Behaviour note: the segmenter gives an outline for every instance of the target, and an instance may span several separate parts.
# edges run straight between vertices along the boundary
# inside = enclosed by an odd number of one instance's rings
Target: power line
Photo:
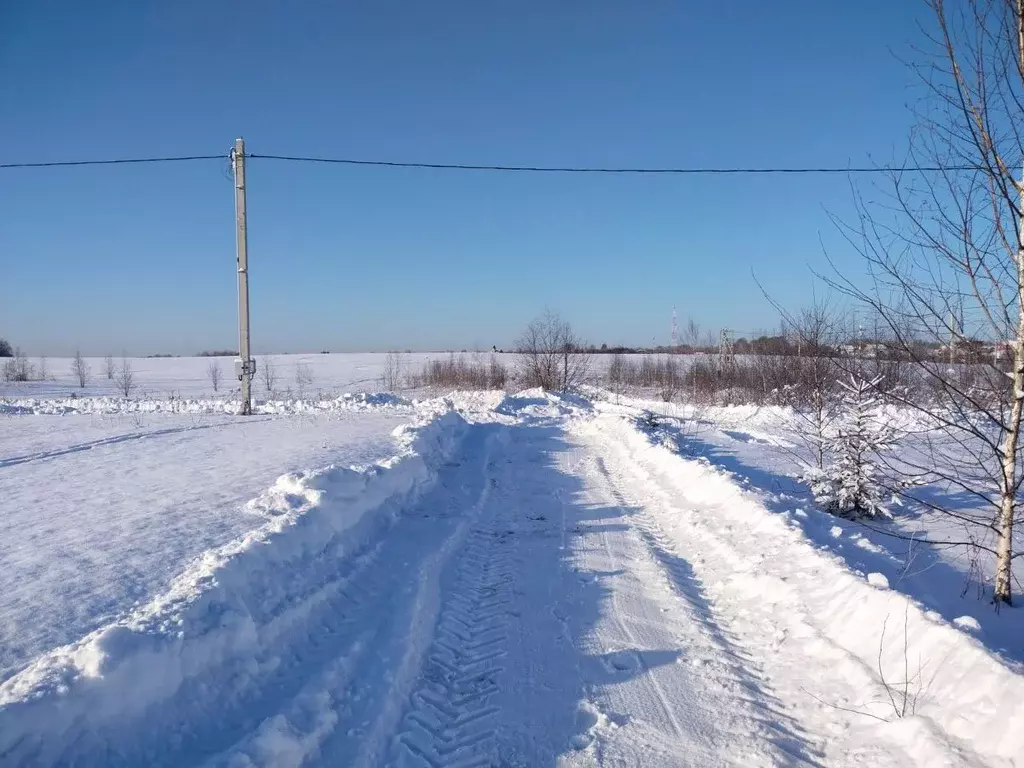
[[[455,163],[412,162],[263,154],[248,154],[249,159],[356,166],[473,171],[545,173],[701,175],[857,174],[905,172],[937,172],[983,170],[975,166],[915,166],[893,167],[888,166],[828,167],[620,167],[538,166],[486,165]],[[139,164],[214,160],[226,160],[225,154],[183,156],[10,163],[0,163],[0,169],[64,167]]]
[[[19,168],[36,168],[82,166],[139,164],[207,160],[228,160],[228,155],[222,153],[217,155],[202,155],[163,157],[85,160],[67,161],[8,163],[0,164],[0,169]]]
[[[766,168],[716,167],[673,168],[667,167],[594,167],[486,165],[446,163],[408,162],[259,154],[249,154],[250,159],[261,159],[297,162],[404,168],[513,172],[617,174],[813,174],[912,172],[928,172],[982,170],[975,166],[850,167],[770,167]]]

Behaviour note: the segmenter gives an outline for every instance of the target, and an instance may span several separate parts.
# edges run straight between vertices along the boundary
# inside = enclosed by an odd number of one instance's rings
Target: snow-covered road
[[[656,446],[619,415],[510,402],[505,415],[468,423],[419,491],[383,500],[392,513],[361,518],[359,536],[298,549],[279,573],[268,566],[242,588],[218,578],[224,594],[202,611],[203,654],[192,658],[175,644],[175,675],[139,672],[163,661],[164,648],[135,626],[66,653],[81,670],[92,647],[130,660],[59,692],[70,673],[43,671],[17,689],[0,690],[0,765],[417,766],[1015,765],[1018,736],[975,733],[989,705],[1022,714],[1021,681],[951,628],[927,620],[899,594],[877,590],[810,545],[722,474]],[[933,673],[916,717],[892,719],[868,658],[879,654],[876,626],[857,626],[865,613],[890,600],[902,627],[936,654],[955,651],[977,686],[1010,675],[992,702],[974,702],[978,717],[941,699],[930,709],[928,695],[955,695],[960,679]],[[840,620],[847,622],[846,637],[836,636]],[[986,735],[983,754],[973,737]]]

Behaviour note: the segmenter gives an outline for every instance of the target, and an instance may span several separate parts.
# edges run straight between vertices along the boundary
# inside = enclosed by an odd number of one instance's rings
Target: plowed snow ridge
[[[366,471],[338,468],[284,477],[250,506],[268,522],[247,538],[208,553],[161,598],[79,642],[47,655],[0,687],[0,763],[7,765],[414,766],[677,765],[1016,765],[1024,754],[1023,735],[998,724],[1024,718],[1024,682],[970,638],[924,613],[897,592],[877,589],[808,542],[725,474],[651,442],[627,420],[573,400],[527,392],[469,420],[450,411],[407,429],[401,455]],[[900,636],[882,648],[882,668],[902,668],[905,620],[908,645],[926,668],[915,717],[892,719],[877,667],[881,622],[897,615]]]

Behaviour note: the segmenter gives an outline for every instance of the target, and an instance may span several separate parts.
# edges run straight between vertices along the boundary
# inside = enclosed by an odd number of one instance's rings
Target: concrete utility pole
[[[236,240],[238,287],[239,353],[239,357],[235,362],[235,372],[241,383],[241,404],[240,415],[252,415],[251,393],[251,384],[255,371],[255,361],[251,358],[250,337],[248,277],[247,260],[247,235],[244,142],[242,138],[237,138],[231,154],[234,169],[237,241]]]

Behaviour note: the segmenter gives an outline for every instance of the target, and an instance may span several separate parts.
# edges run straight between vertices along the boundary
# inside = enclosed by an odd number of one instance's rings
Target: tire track
[[[406,629],[401,635],[403,649],[394,657],[398,663],[384,674],[389,682],[387,693],[371,728],[359,740],[358,757],[352,764],[358,766],[378,766],[387,753],[391,735],[399,725],[411,691],[418,684],[428,653],[432,651],[437,637],[436,623],[443,614],[444,599],[443,574],[455,558],[459,558],[478,528],[477,522],[487,508],[491,492],[496,483],[491,473],[494,467],[493,449],[497,434],[485,430],[480,455],[480,488],[470,511],[455,514],[463,518],[455,530],[434,553],[428,557],[413,580],[417,587]]]
[[[203,430],[224,426],[230,426],[229,421],[222,424],[210,424],[159,429],[141,433],[137,432],[107,437],[58,449],[43,451],[0,459],[0,468],[16,466],[23,464],[51,459],[126,442],[141,440],[192,431]]]
[[[700,626],[702,634],[718,651],[716,657],[720,665],[720,673],[736,685],[752,708],[766,738],[782,755],[797,762],[815,764],[822,756],[821,745],[810,743],[806,730],[789,713],[762,661],[751,652],[733,625],[737,617],[725,623],[688,560],[681,555],[678,548],[664,530],[647,504],[637,503],[636,486],[651,489],[664,500],[668,509],[678,513],[681,509],[675,505],[670,492],[657,477],[640,464],[621,454],[614,447],[613,462],[616,457],[623,463],[610,470],[602,456],[597,458],[598,468],[614,497],[622,503],[634,502],[633,531],[672,592],[689,606],[691,616]],[[634,477],[626,477],[624,468]],[[629,492],[629,498],[622,492],[623,488]]]
[[[395,744],[394,764],[402,766],[456,766],[463,767],[496,765],[495,744],[496,723],[501,709],[492,702],[503,689],[504,658],[507,654],[509,606],[513,601],[515,532],[504,523],[509,504],[499,503],[494,517],[473,528],[458,561],[453,584],[444,601],[432,643]]]
[[[635,658],[647,678],[665,716],[677,738],[682,738],[684,733],[673,707],[657,679],[651,672],[641,653],[634,653]],[[620,630],[634,648],[640,647],[635,633],[631,630],[628,622],[623,619],[618,603],[617,593],[613,590],[610,595],[613,617]],[[623,496],[613,481],[602,458],[598,457],[594,460],[599,473],[607,482],[607,489],[613,500],[623,509],[629,508]],[[618,570],[621,566],[613,551],[606,530],[600,533],[602,544],[613,570]]]

